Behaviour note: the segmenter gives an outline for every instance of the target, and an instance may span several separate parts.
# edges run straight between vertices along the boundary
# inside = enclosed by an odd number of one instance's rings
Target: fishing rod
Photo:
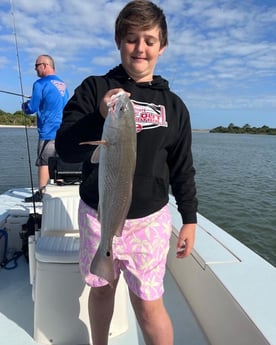
[[[17,93],[9,91],[4,90],[0,90],[1,93],[4,93],[17,96],[21,96],[20,97],[29,99],[31,98],[30,96],[26,96],[20,93]]]
[[[24,103],[24,99],[23,84],[22,80],[21,67],[19,53],[17,37],[15,21],[15,17],[14,13],[12,0],[10,0],[11,13],[13,21],[13,26],[15,42],[15,46],[17,59],[18,74],[19,74],[20,89],[21,93],[17,95],[20,95],[22,100],[22,104]],[[29,140],[27,128],[26,116],[24,116],[24,124],[26,140],[29,169],[30,178],[32,195],[34,196],[34,187],[32,173],[30,150]],[[35,230],[38,230],[38,223],[36,213],[36,207],[35,202],[33,196],[33,206],[34,216]]]

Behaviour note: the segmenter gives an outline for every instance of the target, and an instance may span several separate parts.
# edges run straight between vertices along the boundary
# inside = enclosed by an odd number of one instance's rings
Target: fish
[[[90,272],[106,280],[112,287],[115,279],[112,244],[114,236],[121,236],[122,232],[132,199],[132,194],[133,180],[136,164],[137,139],[135,117],[133,105],[127,93],[121,91],[112,98],[108,108],[108,113],[104,123],[101,141],[82,142],[82,144],[98,145],[91,158],[91,163],[99,163],[98,186],[99,192],[98,217],[101,227],[101,237],[99,246],[91,263]]]

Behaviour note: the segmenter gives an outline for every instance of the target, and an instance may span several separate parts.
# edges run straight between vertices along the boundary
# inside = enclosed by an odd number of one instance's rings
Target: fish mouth
[[[113,95],[107,105],[110,111],[111,109],[113,113],[116,109],[116,107],[119,103],[119,108],[121,107],[120,105],[124,103],[121,99],[123,96],[127,97],[127,93],[124,91],[117,92],[119,93]]]

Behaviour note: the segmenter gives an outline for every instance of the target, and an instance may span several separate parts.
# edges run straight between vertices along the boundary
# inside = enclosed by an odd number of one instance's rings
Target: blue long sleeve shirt
[[[36,113],[37,117],[37,128],[40,140],[54,140],[56,136],[56,133],[60,126],[62,118],[63,109],[67,102],[69,97],[69,93],[65,83],[57,75],[48,75],[50,76],[43,77],[37,80],[33,85],[32,97],[29,101],[23,104],[23,110],[25,114],[32,114]]]

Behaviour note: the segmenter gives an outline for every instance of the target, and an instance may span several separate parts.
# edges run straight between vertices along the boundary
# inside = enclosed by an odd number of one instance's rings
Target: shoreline
[[[25,126],[23,125],[1,125],[0,123],[0,128],[25,128]],[[27,128],[38,128],[35,126],[27,126]]]
[[[192,129],[192,132],[209,133],[210,131],[210,129]]]
[[[25,126],[23,125],[1,125],[0,123],[0,128],[25,128]],[[199,132],[204,133],[208,133],[211,131],[208,129],[192,129],[192,132]],[[38,128],[35,126],[27,126],[27,128]]]
[[[25,128],[25,126],[23,125],[1,125],[0,123],[0,128]],[[192,129],[192,132],[196,132],[207,133],[211,130],[207,129]],[[36,128],[36,126],[27,126],[27,128]]]

